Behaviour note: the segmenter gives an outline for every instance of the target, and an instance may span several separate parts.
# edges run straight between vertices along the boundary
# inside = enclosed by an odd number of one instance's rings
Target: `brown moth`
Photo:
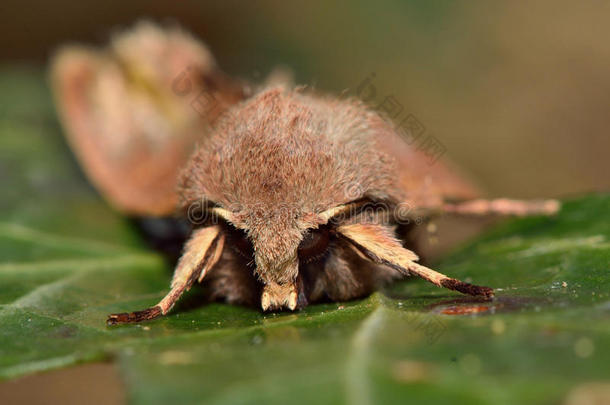
[[[149,23],[139,23],[133,30],[116,35],[104,51],[74,46],[61,50],[52,62],[52,80],[58,108],[69,141],[89,177],[113,206],[131,216],[166,216],[177,212],[190,220],[194,227],[176,267],[169,294],[156,305],[142,311],[109,315],[108,324],[143,321],[167,314],[185,290],[197,282],[205,284],[211,299],[259,306],[264,310],[299,309],[310,303],[326,300],[341,301],[365,296],[389,281],[406,276],[418,276],[438,286],[475,296],[491,298],[494,290],[453,279],[418,263],[418,255],[404,246],[416,220],[446,213],[461,215],[505,214],[510,215],[551,214],[559,209],[556,201],[487,200],[478,198],[478,190],[446,163],[428,164],[428,157],[403,140],[392,125],[357,100],[328,97],[285,84],[262,86],[255,91],[220,72],[207,48],[179,29],[162,29]],[[210,103],[202,110],[201,97]]]

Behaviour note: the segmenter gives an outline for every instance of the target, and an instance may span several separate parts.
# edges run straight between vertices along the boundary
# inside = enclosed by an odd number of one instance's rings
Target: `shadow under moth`
[[[301,308],[312,302],[347,300],[365,296],[389,281],[406,276],[418,276],[438,286],[475,296],[491,298],[494,290],[453,279],[418,263],[418,257],[406,244],[416,218],[430,218],[443,213],[458,215],[522,215],[555,213],[560,205],[555,201],[488,200],[479,198],[478,190],[447,162],[439,161],[432,165],[424,152],[403,139],[392,124],[356,99],[330,97],[292,84],[281,75],[272,75],[261,85],[251,85],[223,74],[204,45],[178,28],[162,28],[143,21],[130,30],[116,34],[104,50],[75,45],[63,47],[53,58],[51,74],[55,100],[67,138],[88,177],[112,206],[132,217],[168,217],[174,215],[190,220],[191,230],[175,269],[169,292],[156,306],[140,311],[109,315],[108,324],[143,321],[167,314],[180,296],[196,282],[206,284],[210,299],[260,306],[264,311]]]

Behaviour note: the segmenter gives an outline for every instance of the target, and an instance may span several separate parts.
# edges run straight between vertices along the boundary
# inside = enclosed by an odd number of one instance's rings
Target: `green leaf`
[[[0,177],[3,187],[0,216],[0,378],[6,379],[83,362],[109,359],[119,361],[132,403],[202,402],[219,404],[274,403],[282,404],[339,403],[362,404],[377,403],[532,404],[561,402],[572,388],[586,382],[610,380],[610,276],[610,195],[594,195],[567,201],[558,217],[508,220],[435,266],[444,273],[497,288],[497,299],[490,303],[478,302],[416,280],[399,283],[364,300],[311,306],[301,312],[264,315],[255,309],[220,304],[200,305],[195,290],[167,317],[143,324],[109,327],[104,324],[107,313],[140,308],[154,303],[166,293],[172,269],[156,254],[147,249],[124,218],[110,210],[86,182],[63,140],[41,72],[21,68],[0,70],[0,150]]]

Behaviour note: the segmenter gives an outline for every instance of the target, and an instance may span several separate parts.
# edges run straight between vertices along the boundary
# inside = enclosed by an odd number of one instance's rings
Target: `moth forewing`
[[[225,238],[219,224],[199,229],[194,232],[185,246],[184,252],[177,264],[171,284],[171,290],[158,304],[145,310],[128,313],[110,314],[106,323],[111,324],[137,322],[151,319],[167,314],[183,293],[189,289],[197,281],[201,282],[209,270],[217,263],[221,256]]]
[[[99,48],[71,45],[61,48],[53,57],[50,74],[55,101],[66,136],[86,173],[105,198],[118,210],[126,214],[141,216],[172,215],[178,203],[176,183],[180,171],[188,160],[197,142],[209,136],[213,124],[230,106],[245,98],[243,83],[230,78],[221,71],[205,45],[177,27],[163,28],[143,20],[133,28],[116,34],[105,48]]]
[[[337,227],[337,233],[345,238],[363,253],[368,259],[380,264],[389,266],[406,275],[416,275],[438,286],[458,291],[469,295],[489,297],[493,297],[493,288],[477,286],[454,279],[417,263],[418,258],[416,254],[402,246],[398,240],[391,236],[389,229],[381,225],[373,224],[350,224]]]

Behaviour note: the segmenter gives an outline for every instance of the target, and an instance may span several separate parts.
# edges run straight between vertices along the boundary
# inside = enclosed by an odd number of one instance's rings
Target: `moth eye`
[[[307,261],[312,261],[324,254],[327,250],[330,240],[330,232],[328,228],[321,228],[319,229],[311,229],[306,232],[298,248],[298,254],[300,259]]]
[[[237,253],[243,257],[248,259],[252,259],[254,252],[253,246],[244,230],[236,228],[234,226],[226,224],[227,244]]]

